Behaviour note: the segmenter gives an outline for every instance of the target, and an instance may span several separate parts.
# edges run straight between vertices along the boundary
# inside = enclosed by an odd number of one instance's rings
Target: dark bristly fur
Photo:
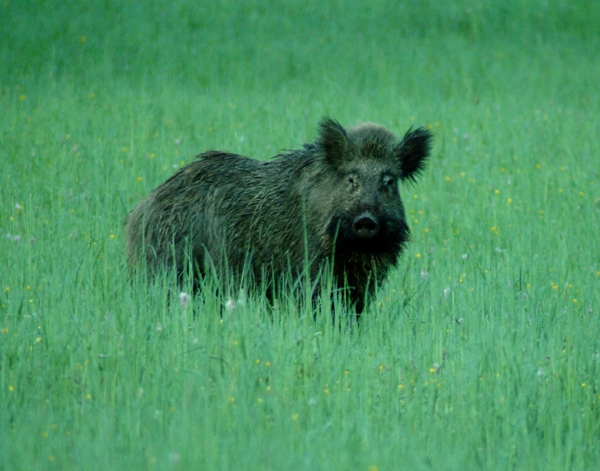
[[[238,282],[269,285],[286,276],[300,277],[308,263],[310,278],[315,282],[325,264],[333,265],[333,275],[338,286],[348,287],[349,303],[359,313],[364,309],[365,303],[398,260],[410,235],[397,181],[413,180],[424,168],[431,144],[431,134],[425,127],[408,131],[400,142],[385,128],[369,123],[345,129],[336,121],[325,118],[319,123],[319,135],[315,142],[279,155],[269,161],[259,161],[226,152],[212,151],[199,155],[197,160],[182,168],[139,203],[126,218],[126,239],[129,264],[133,269],[144,261],[150,276],[162,268],[175,268],[180,276],[190,265],[190,256],[199,277],[214,272],[222,279],[227,276]],[[367,223],[377,222],[377,229],[367,235],[358,236],[356,221],[365,215]]]

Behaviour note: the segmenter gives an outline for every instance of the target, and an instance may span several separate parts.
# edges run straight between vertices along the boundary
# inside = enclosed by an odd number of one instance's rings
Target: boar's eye
[[[354,175],[353,177],[352,175],[348,177],[348,181],[350,184],[354,184],[355,182],[355,180]]]
[[[390,177],[386,177],[384,180],[386,185],[389,186],[393,186],[395,182],[394,178]]]

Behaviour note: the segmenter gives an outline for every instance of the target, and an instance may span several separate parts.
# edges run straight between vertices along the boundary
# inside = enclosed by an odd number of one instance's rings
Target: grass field
[[[600,12],[593,2],[560,0],[352,2],[300,1],[8,1],[0,3],[0,470],[214,469],[300,470],[596,470],[600,455],[600,94],[598,74]],[[326,114],[349,126],[359,121],[377,121],[401,135],[410,125],[430,125],[436,137],[430,165],[417,184],[400,188],[414,234],[408,251],[357,327],[336,329],[327,315],[283,303],[275,312],[260,298],[251,297],[231,312],[210,289],[185,308],[161,284],[149,292],[141,283],[131,283],[125,261],[122,219],[142,197],[203,150],[224,149],[262,159],[314,139],[317,121]]]

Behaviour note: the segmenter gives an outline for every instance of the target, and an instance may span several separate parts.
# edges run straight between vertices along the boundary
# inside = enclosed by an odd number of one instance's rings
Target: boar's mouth
[[[340,218],[331,220],[328,226],[327,234],[336,253],[345,253],[362,252],[375,255],[380,254],[397,255],[401,253],[410,238],[410,229],[404,220],[393,220],[382,216],[372,217],[362,214],[353,218]]]

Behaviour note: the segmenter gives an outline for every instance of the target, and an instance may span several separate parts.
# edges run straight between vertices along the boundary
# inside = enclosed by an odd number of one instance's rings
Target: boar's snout
[[[371,238],[375,236],[379,233],[380,227],[379,223],[376,217],[371,214],[367,212],[361,214],[354,219],[352,226],[352,230],[355,235],[360,238],[367,239]]]

